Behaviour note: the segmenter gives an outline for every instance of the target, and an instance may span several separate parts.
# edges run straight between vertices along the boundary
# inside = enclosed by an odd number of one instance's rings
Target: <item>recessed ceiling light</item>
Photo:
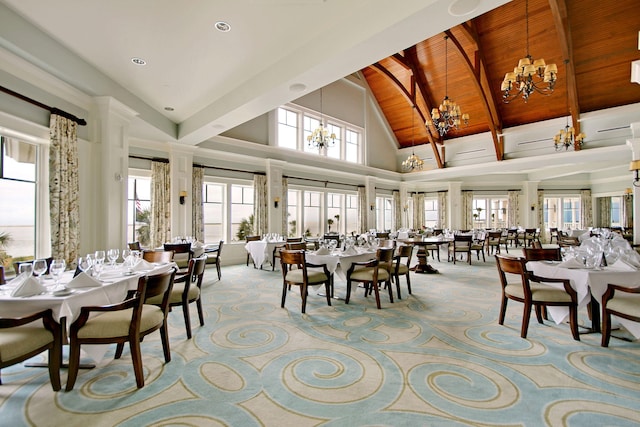
[[[165,107],[164,106],[164,110],[169,111],[169,112],[174,111],[174,108],[169,106]]]
[[[215,23],[215,28],[220,31],[223,32],[229,32],[231,29],[230,25],[226,22],[222,21],[219,21]]]
[[[146,65],[146,61],[144,59],[137,57],[135,57],[131,59],[132,62],[137,65]]]
[[[293,84],[289,87],[290,91],[295,92],[302,92],[306,90],[306,85],[305,85],[301,83],[297,83]]]
[[[454,0],[454,2],[450,4],[449,9],[449,13],[453,16],[462,16],[467,15],[471,13],[476,10],[479,5],[480,0]]]

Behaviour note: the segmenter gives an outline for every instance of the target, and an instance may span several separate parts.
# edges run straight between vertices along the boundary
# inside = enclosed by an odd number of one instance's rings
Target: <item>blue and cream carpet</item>
[[[533,317],[527,340],[519,338],[522,305],[510,302],[504,327],[497,324],[499,288],[494,260],[472,265],[434,262],[441,275],[411,275],[413,294],[409,296],[402,278],[403,298],[390,305],[386,293],[382,293],[383,310],[376,310],[374,297],[365,297],[359,288],[348,306],[336,299],[331,307],[312,290],[305,315],[300,314],[300,298],[296,289],[289,294],[285,309],[280,309],[281,273],[240,266],[223,267],[223,280],[214,280],[215,270],[208,270],[203,294],[207,326],[199,327],[193,307],[194,337],[187,341],[180,309],[170,314],[172,362],[164,365],[158,333],[146,338],[142,345],[146,385],[137,391],[128,349],[120,360],[112,360],[114,347],[97,369],[81,371],[73,392],[52,392],[45,369],[16,366],[3,369],[0,390],[0,425],[67,426],[383,426],[637,426],[640,422],[640,342],[628,342],[613,338],[609,348],[600,348],[600,334],[582,335],[580,343],[572,340],[568,325],[538,324]],[[336,295],[344,294],[344,283],[336,279]],[[67,374],[62,370],[63,387]]]

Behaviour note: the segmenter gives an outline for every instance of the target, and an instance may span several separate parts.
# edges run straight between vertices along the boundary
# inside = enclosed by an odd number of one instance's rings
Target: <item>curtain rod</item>
[[[363,185],[349,184],[325,180],[314,179],[310,178],[300,177],[291,176],[283,175],[284,178],[288,178],[295,179],[304,180],[314,182],[324,183],[325,185],[325,189],[327,184],[332,184],[348,186],[359,188],[360,187],[364,187]]]
[[[217,170],[221,170],[225,171],[236,172],[251,174],[266,175],[266,173],[264,172],[258,171],[238,170],[240,169],[227,168],[210,166],[197,164],[193,164],[194,167],[199,167]]]
[[[0,91],[12,96],[43,109],[48,110],[51,114],[55,114],[66,118],[75,122],[81,126],[86,126],[86,121],[60,109],[48,106],[44,104],[11,90],[0,85]]]
[[[169,163],[169,160],[167,159],[155,157],[148,157],[132,155],[127,156],[130,158],[144,160],[154,161],[156,162]]]

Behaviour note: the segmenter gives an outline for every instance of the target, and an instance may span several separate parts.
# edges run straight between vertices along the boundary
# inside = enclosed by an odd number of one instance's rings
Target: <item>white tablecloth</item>
[[[262,240],[263,241],[251,241],[246,243],[245,247],[246,251],[250,254],[257,268],[261,268],[262,264],[267,260],[271,262],[273,251],[276,246],[282,246],[286,243],[284,241],[270,242]]]
[[[306,257],[306,262],[314,264],[326,264],[328,269],[331,274],[337,274],[341,279],[346,280],[346,274],[353,262],[360,262],[375,259],[376,254],[375,251],[366,250],[354,255],[345,255],[339,250],[335,250],[332,254],[326,255],[317,255],[313,252],[307,252]]]
[[[616,269],[612,267],[605,267],[601,270],[596,270],[583,268],[579,269],[572,269],[561,267],[556,263],[545,261],[531,261],[527,263],[527,268],[537,276],[555,278],[570,279],[572,287],[577,291],[579,307],[583,309],[590,301],[592,295],[601,305],[602,297],[607,289],[609,283],[617,284],[632,287],[640,287],[640,271],[625,271]],[[549,306],[548,310],[555,322],[560,323],[564,321],[568,315],[568,307],[555,307]],[[640,339],[640,327],[638,323],[615,317],[624,327],[636,337]],[[549,285],[562,288],[562,284],[554,283]]]

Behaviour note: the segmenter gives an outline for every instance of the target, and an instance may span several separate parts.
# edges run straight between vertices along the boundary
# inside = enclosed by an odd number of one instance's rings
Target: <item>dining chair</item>
[[[486,262],[485,253],[485,246],[486,238],[484,232],[482,232],[478,237],[477,239],[472,239],[472,241],[470,247],[470,251],[475,251],[477,256],[478,261],[479,261],[479,257],[481,253],[483,257],[483,262]]]
[[[153,263],[169,263],[173,261],[174,256],[173,251],[161,250],[144,250],[142,253],[142,259],[148,262]]]
[[[467,255],[467,261],[470,266],[471,264],[471,248],[473,236],[464,234],[465,235],[455,235],[453,240],[450,244],[448,249],[449,253],[448,260],[449,261],[453,260],[454,265],[456,262],[456,254],[463,253]]]
[[[179,277],[185,274],[188,268],[189,262],[193,256],[194,253],[191,247],[191,243],[164,243],[163,247],[165,251],[173,251],[174,255],[173,261],[175,262],[179,269],[176,276]]]
[[[437,257],[439,263],[440,261],[440,245],[438,244],[428,244],[430,245],[425,245],[424,248],[425,252],[429,251],[432,258],[434,259]]]
[[[518,230],[515,228],[511,228],[507,230],[507,234],[505,240],[505,249],[508,254],[508,246],[517,247],[519,243],[518,236]]]
[[[389,239],[390,232],[377,232],[376,234],[376,238],[383,239]]]
[[[608,347],[611,335],[611,314],[634,322],[640,322],[640,287],[633,288],[612,284],[608,284],[607,289],[602,298],[602,311],[603,313],[601,347]]]
[[[283,250],[281,253],[281,266],[283,278],[283,283],[281,303],[281,308],[284,308],[288,289],[293,285],[299,286],[302,301],[301,312],[305,313],[308,294],[308,287],[314,285],[324,284],[325,288],[325,293],[328,305],[331,306],[331,276],[327,268],[326,264],[312,264],[306,262],[304,250]],[[320,268],[323,270],[309,270],[309,268]]]
[[[524,235],[523,233],[524,246],[531,246],[534,241],[538,239],[538,232],[536,228],[525,228]]]
[[[502,241],[502,231],[487,231],[486,247],[487,255],[491,255],[495,252],[497,254],[501,253],[500,246],[503,242]]]
[[[281,244],[276,245],[273,250],[272,253],[272,271],[276,270],[275,269],[276,263],[276,258],[280,258],[280,252],[286,248],[286,244],[289,243],[298,243],[302,242],[303,237],[297,237],[293,238],[286,238],[285,242]]]
[[[401,299],[400,282],[399,277],[403,274],[406,278],[408,293],[412,295],[410,277],[410,266],[413,250],[413,245],[402,245],[397,247],[394,258],[393,271],[393,275],[396,286],[398,300]]]
[[[262,238],[258,235],[255,235],[251,236],[246,236],[246,243],[253,241],[260,241],[261,239]],[[249,262],[250,258],[253,262],[254,266],[254,268],[256,267],[255,262],[251,257],[250,253],[248,252],[247,251],[246,263],[247,267],[249,264]]]
[[[142,248],[139,241],[134,241],[136,242],[130,242],[127,244],[129,249],[132,250],[136,250],[141,251],[142,249]]]
[[[82,307],[78,318],[71,324],[69,332],[69,365],[66,391],[73,390],[78,374],[81,344],[117,344],[115,355],[116,360],[121,357],[125,342],[129,342],[137,388],[142,388],[144,384],[143,365],[140,344],[145,336],[159,329],[166,363],[171,360],[167,326],[168,302],[176,272],[175,268],[162,274],[151,276],[143,276],[139,278],[136,290],[129,293],[124,301],[112,305]],[[148,298],[152,298],[162,294],[162,302],[160,306],[143,303]]]
[[[6,284],[6,280],[4,266],[0,265],[0,285],[2,285]]]
[[[365,296],[369,295],[373,291],[375,294],[377,308],[381,309],[379,290],[379,283],[383,281],[388,288],[390,301],[393,304],[393,297],[391,283],[391,264],[393,260],[394,249],[390,248],[378,248],[376,252],[376,257],[372,260],[352,263],[347,272],[347,289],[346,293],[345,304],[349,303],[351,291],[351,286],[352,282],[357,282],[364,283],[365,287]]]
[[[543,324],[542,310],[546,306],[567,306],[569,310],[569,319],[571,332],[574,339],[580,341],[578,330],[577,315],[578,304],[577,299],[577,293],[571,286],[569,279],[548,278],[536,276],[526,270],[526,262],[525,258],[495,255],[502,293],[499,321],[500,326],[504,324],[508,299],[524,303],[524,309],[521,330],[521,337],[526,339],[532,306],[534,306],[538,323]],[[562,283],[563,289],[553,287],[544,283]]]
[[[48,366],[50,382],[54,391],[61,390],[60,372],[62,353],[62,335],[61,326],[54,320],[52,310],[48,309],[24,317],[16,318],[0,317],[0,369],[19,363],[45,351],[48,351]],[[42,321],[41,325],[38,320]]]
[[[319,242],[317,238],[309,238],[305,237],[304,240],[305,244],[306,243],[308,251],[309,250],[318,250],[319,248]]]
[[[184,282],[175,282],[169,294],[169,308],[180,306],[182,308],[186,331],[187,339],[191,339],[192,335],[190,318],[189,305],[195,302],[201,327],[204,326],[204,319],[201,298],[201,288],[204,274],[207,263],[207,254],[197,258],[192,258],[189,263],[188,273]],[[163,299],[163,294],[146,298],[145,304],[152,304],[161,306]]]
[[[555,239],[557,244],[558,242],[559,244],[559,237],[558,228],[556,227],[550,227],[549,231],[550,233],[550,238],[549,243],[553,243],[554,238]]]
[[[396,246],[396,241],[392,239],[387,239],[380,239],[379,242],[378,247],[391,248],[395,248]]]
[[[523,254],[527,262],[528,261],[562,261],[562,256],[560,248],[533,248],[523,247]]]
[[[221,280],[221,257],[224,241],[220,240],[216,248],[210,251],[205,251],[207,258],[206,265],[214,264],[217,270],[218,280]]]
[[[285,249],[288,250],[306,250],[307,248],[307,243],[305,242],[289,242],[285,244]]]

